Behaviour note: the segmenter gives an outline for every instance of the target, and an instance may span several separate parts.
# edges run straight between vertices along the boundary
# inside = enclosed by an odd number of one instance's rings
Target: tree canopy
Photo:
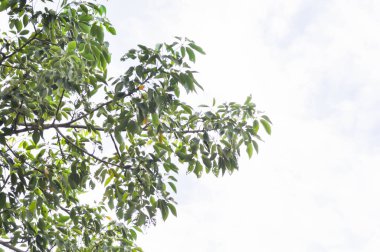
[[[7,17],[9,29],[0,35],[0,234],[0,244],[15,251],[103,251],[109,249],[129,251],[142,251],[135,243],[137,234],[143,226],[155,223],[156,218],[168,219],[169,214],[176,215],[175,200],[173,196],[176,192],[176,176],[181,168],[199,177],[204,173],[213,173],[216,177],[238,170],[238,160],[242,147],[251,158],[254,151],[258,152],[259,128],[271,134],[270,119],[258,111],[249,96],[243,104],[233,102],[192,107],[179,98],[184,94],[203,89],[195,78],[196,73],[192,68],[197,53],[204,54],[203,49],[187,38],[175,38],[175,42],[158,44],[153,48],[141,45],[128,51],[121,59],[127,66],[124,74],[115,78],[107,76],[107,67],[111,61],[108,44],[104,39],[105,32],[116,34],[115,29],[106,17],[106,7],[89,1],[0,0],[0,14]],[[96,189],[102,192],[95,204],[88,204],[81,201],[79,196]]]

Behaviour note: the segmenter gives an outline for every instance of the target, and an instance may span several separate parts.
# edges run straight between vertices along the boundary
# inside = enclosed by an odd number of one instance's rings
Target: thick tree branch
[[[63,128],[82,129],[88,129],[89,127],[85,125],[72,125],[67,123],[59,124],[46,124],[40,125],[33,123],[25,123],[22,125],[26,127],[24,128],[12,131],[10,133],[6,133],[0,134],[0,136],[8,136],[21,133],[27,132],[31,130],[38,130],[40,129],[45,130],[55,128]],[[95,130],[100,131],[104,131],[104,128],[98,127],[94,127]]]
[[[33,130],[38,130],[40,129],[44,130],[56,128],[61,128],[82,129],[88,129],[90,128],[86,125],[78,125],[72,124],[72,122],[66,122],[68,123],[56,124],[46,124],[40,125],[33,123],[27,123],[21,124],[26,127],[24,128],[12,131],[8,133],[4,133],[0,134],[0,138],[2,136],[8,136],[26,132]],[[213,130],[208,130],[202,129],[200,130],[167,130],[162,132],[165,133],[180,133],[185,134],[202,133],[207,131],[211,131]],[[94,127],[93,129],[97,130],[98,131],[105,131],[105,129],[101,127]],[[77,120],[73,120],[73,123],[75,121]],[[145,131],[145,126],[144,129]]]

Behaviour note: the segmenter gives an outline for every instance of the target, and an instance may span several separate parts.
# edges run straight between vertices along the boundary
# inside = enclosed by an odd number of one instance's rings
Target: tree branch
[[[108,166],[109,165],[121,168],[125,168],[124,167],[111,162],[109,162],[105,160],[101,159],[94,155],[90,153],[85,149],[79,146],[74,143],[61,132],[58,127],[55,127],[55,128],[57,132],[61,137],[65,139],[65,141],[74,147],[79,149],[80,150],[84,153],[91,157],[99,162],[100,162]]]
[[[35,32],[35,34],[30,38],[22,45],[18,48],[17,48],[11,53],[2,57],[0,60],[0,64],[1,66],[3,62],[7,59],[11,57],[22,50],[25,47],[33,41],[42,31],[43,30],[38,30],[40,31]]]
[[[60,138],[58,134],[59,133],[56,134],[59,147],[62,157],[65,161],[66,163],[66,157],[62,149],[61,143],[60,142]]]
[[[101,108],[106,106],[116,101],[117,100],[112,100],[102,103],[95,108],[90,111],[89,112],[82,115],[77,118],[74,119],[68,122],[67,124],[71,124],[76,122],[92,114]],[[125,93],[120,97],[117,99],[119,100],[124,98],[130,96],[136,92],[140,90],[139,89],[135,89],[127,93]]]
[[[5,242],[7,241],[0,240],[0,245],[1,245],[10,249],[17,252],[26,252],[10,244],[10,242]]]
[[[55,117],[52,123],[53,125],[55,122],[60,109],[64,95],[65,91],[64,89],[62,92],[58,106],[56,110]]]
[[[31,130],[37,130],[42,128],[44,130],[55,128],[61,128],[82,129],[88,129],[90,128],[86,125],[73,125],[72,123],[78,120],[74,119],[73,121],[65,123],[59,124],[46,124],[40,125],[33,123],[27,123],[21,124],[26,127],[24,128],[12,131],[9,133],[4,133],[0,134],[0,138],[2,136],[8,136],[21,133],[27,132]],[[180,133],[185,134],[202,133],[208,131],[213,131],[211,130],[207,130],[204,129],[200,130],[182,130],[184,131],[176,130],[168,130],[162,132],[164,133]],[[95,130],[100,131],[105,131],[105,129],[101,127],[94,127]],[[146,130],[147,127],[144,127],[143,130]]]
[[[4,191],[3,190],[7,184],[10,177],[10,174],[9,174],[4,182],[3,186],[0,188],[0,191]]]
[[[63,128],[82,129],[88,129],[88,126],[84,125],[72,125],[67,123],[59,124],[46,124],[40,125],[32,123],[25,123],[22,125],[26,127],[18,130],[15,130],[9,133],[6,133],[0,134],[0,136],[8,136],[21,133],[27,132],[34,129],[38,129],[37,130],[42,128],[43,130],[55,128]],[[104,131],[104,128],[98,127],[94,127],[95,130],[100,131]]]
[[[21,158],[19,154],[14,151],[13,150],[6,142],[5,145],[7,148],[13,155],[14,156],[20,160],[21,160]],[[44,174],[44,172],[32,166],[29,162],[25,161],[23,163],[27,165],[32,169],[41,173]],[[7,157],[5,157],[2,155],[5,159]]]
[[[112,133],[110,133],[110,136],[113,143],[116,151],[120,159],[121,159],[121,155],[118,148],[114,138],[112,135]]]

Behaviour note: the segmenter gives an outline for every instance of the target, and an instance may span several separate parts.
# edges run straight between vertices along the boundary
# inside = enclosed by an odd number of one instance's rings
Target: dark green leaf
[[[40,139],[40,132],[36,130],[35,130],[32,135],[33,142],[36,144],[38,144],[38,143]]]
[[[77,188],[80,183],[80,178],[78,174],[76,173],[71,173],[68,178],[69,180],[69,182],[72,188],[75,189]]]
[[[0,192],[0,209],[2,209],[6,207],[6,193],[2,192]]]

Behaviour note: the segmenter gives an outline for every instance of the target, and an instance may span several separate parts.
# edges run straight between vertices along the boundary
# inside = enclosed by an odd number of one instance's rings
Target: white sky
[[[118,35],[110,40],[114,57],[113,72],[121,72],[125,67],[115,62],[123,52],[139,43],[151,45],[157,42],[170,41],[176,35],[190,37],[206,50],[207,55],[200,57],[195,67],[200,72],[198,76],[205,88],[205,93],[192,97],[198,103],[211,102],[213,96],[218,101],[244,101],[245,96],[252,94],[259,108],[266,111],[274,122],[273,133],[261,146],[260,154],[252,160],[241,158],[239,173],[219,179],[208,176],[198,180],[193,176],[181,177],[178,187],[178,218],[171,217],[165,222],[146,230],[144,235],[140,235],[139,244],[148,252],[163,251],[167,252],[214,251],[222,252],[239,251],[277,252],[282,251],[339,252],[371,252],[380,250],[380,174],[379,165],[380,87],[380,72],[378,68],[380,61],[380,2],[373,0],[266,0],[207,1],[203,0],[163,0],[129,1],[115,0],[107,3],[108,15],[118,30]]]

